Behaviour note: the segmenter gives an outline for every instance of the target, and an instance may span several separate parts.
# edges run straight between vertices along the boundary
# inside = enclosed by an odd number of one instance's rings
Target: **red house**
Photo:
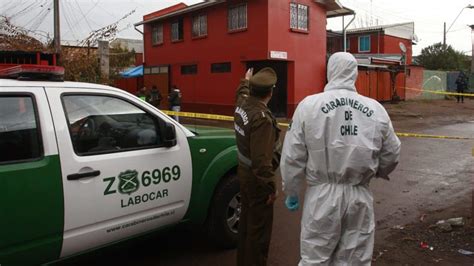
[[[412,62],[412,45],[416,44],[417,38],[414,32],[414,22],[403,23],[362,28],[352,29],[346,31],[346,47],[348,52],[354,54],[359,64],[359,73],[356,85],[359,93],[366,96],[373,98],[379,101],[403,100],[407,98],[405,89],[408,85],[412,86],[419,83],[419,78],[422,69],[410,66]],[[339,32],[328,31],[327,35],[328,40],[327,51],[330,54],[344,50],[343,33]]]
[[[346,43],[347,51],[359,58],[370,57],[377,57],[399,59],[403,55],[400,47],[400,42],[406,47],[406,64],[409,65],[412,63],[412,45],[417,41],[417,37],[414,32],[414,22],[375,26],[371,27],[359,28],[347,30],[346,35]],[[328,53],[331,54],[343,50],[343,37],[341,32],[330,32],[328,35]]]
[[[267,66],[273,67],[278,75],[278,81],[270,107],[279,116],[291,116],[298,102],[307,95],[320,91],[325,84],[326,62],[326,18],[353,14],[352,10],[346,9],[335,0],[254,0],[250,1],[234,0],[214,0],[188,6],[182,3],[144,16],[143,21],[136,24],[144,26],[144,50],[145,56],[144,81],[147,88],[156,84],[165,96],[172,85],[177,85],[183,96],[182,110],[226,114],[233,113],[236,87],[248,68],[253,67],[256,71]]]

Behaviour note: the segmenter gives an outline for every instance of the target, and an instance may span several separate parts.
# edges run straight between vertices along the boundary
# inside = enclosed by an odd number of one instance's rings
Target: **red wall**
[[[114,81],[115,83],[115,87],[119,88],[133,94],[136,94],[138,90],[138,89],[143,87],[143,77],[139,77],[135,78],[121,78]]]
[[[184,15],[184,40],[179,42],[171,43],[170,20],[163,23],[164,44],[156,46],[151,46],[151,25],[145,25],[144,39],[145,47],[145,65],[149,66],[165,64],[170,64],[170,85],[175,84],[181,90],[183,97],[183,109],[188,110],[212,112],[233,112],[235,90],[240,78],[244,76],[246,69],[245,60],[260,60],[267,59],[267,0],[255,0],[248,3],[248,10],[247,29],[243,31],[230,33],[227,27],[227,16],[228,4],[222,4],[216,5],[201,11]],[[207,14],[208,30],[208,36],[201,38],[191,38],[192,15]],[[211,63],[232,62],[232,71],[228,73],[211,73]],[[198,64],[198,75],[181,75],[181,66],[187,64]],[[238,1],[230,1],[234,4]]]
[[[289,72],[288,81],[288,109],[289,117],[293,112],[295,107],[306,96],[322,91],[324,87],[326,79],[326,12],[325,8],[317,4],[312,0],[301,0],[296,3],[307,5],[309,8],[309,32],[305,33],[293,31],[289,28],[290,14],[290,1],[273,1],[269,5],[270,11],[269,22],[268,51],[288,51],[288,61],[293,61],[292,68]]]
[[[399,43],[401,42],[406,46],[407,50],[407,63],[409,66],[412,62],[412,44],[411,40],[385,35],[384,38],[383,49],[384,53],[389,54],[401,54],[401,49],[400,51]]]
[[[287,108],[288,116],[291,116],[297,103],[306,96],[322,90],[325,82],[326,36],[326,18],[325,9],[311,0],[302,0],[297,3],[309,5],[309,12],[310,20],[308,33],[290,32],[290,0],[257,0],[247,1],[247,29],[239,32],[228,32],[227,23],[227,15],[229,5],[245,2],[234,0],[222,4],[218,4],[197,12],[184,15],[184,40],[179,42],[171,43],[170,36],[170,24],[172,20],[164,21],[163,26],[164,44],[156,46],[151,46],[151,25],[144,26],[145,66],[170,65],[170,85],[175,84],[181,89],[183,97],[183,111],[193,111],[229,114],[233,112],[234,106],[235,89],[246,70],[246,62],[251,61],[269,60],[270,51],[285,51],[288,55],[288,61]],[[191,38],[192,17],[197,14],[207,14],[208,26],[208,35],[202,38],[195,39]],[[232,69],[231,73],[210,73],[211,63],[232,62]],[[181,66],[187,64],[197,64],[198,71],[197,75],[181,75]],[[145,84],[147,78],[145,74]]]
[[[371,33],[353,34],[347,36],[350,41],[350,47],[348,47],[348,52],[355,54],[401,54],[399,43],[402,42],[407,48],[407,63],[409,66],[412,62],[412,53],[413,53],[411,40],[405,39],[383,34],[382,32],[375,32]],[[365,36],[370,34],[371,38],[371,46],[369,52],[359,52],[359,45],[358,41],[360,36]],[[338,51],[342,51],[342,37],[333,37],[331,43],[335,46],[328,49],[332,52]]]
[[[369,32],[371,33],[352,34],[348,35],[348,39],[350,40],[350,46],[348,50],[348,52],[355,54],[369,54],[384,53],[383,48],[383,44],[384,40],[383,35],[382,33],[376,32],[377,33]],[[368,35],[372,36],[370,38],[371,43],[370,44],[370,51],[366,52],[359,52],[359,37],[362,36],[366,36]]]
[[[424,68],[419,66],[410,66],[409,69],[409,75],[407,78],[407,82],[406,87],[409,88],[418,89],[421,91],[417,91],[408,89],[406,91],[406,99],[414,99],[418,98],[422,96],[423,82],[424,72]]]

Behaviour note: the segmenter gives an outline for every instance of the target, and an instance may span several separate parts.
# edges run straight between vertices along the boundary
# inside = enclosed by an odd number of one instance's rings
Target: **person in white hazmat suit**
[[[281,167],[283,190],[287,197],[285,203],[289,210],[298,210],[300,185],[305,178],[307,183],[301,226],[301,259],[299,265],[371,265],[374,240],[374,222],[373,199],[368,187],[371,178],[378,177],[388,179],[388,174],[394,170],[399,161],[400,142],[393,129],[390,118],[383,106],[376,101],[358,94],[355,87],[357,75],[357,61],[350,53],[336,53],[329,58],[327,75],[328,79],[324,92],[306,97],[298,106],[294,114],[291,126],[286,135],[282,152]]]

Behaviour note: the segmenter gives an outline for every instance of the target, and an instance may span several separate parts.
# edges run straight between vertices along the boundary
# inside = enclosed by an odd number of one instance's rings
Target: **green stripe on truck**
[[[0,265],[14,265],[37,264],[57,259],[60,255],[62,243],[64,223],[64,205],[62,181],[59,156],[55,155],[45,157],[40,160],[32,162],[0,165]]]

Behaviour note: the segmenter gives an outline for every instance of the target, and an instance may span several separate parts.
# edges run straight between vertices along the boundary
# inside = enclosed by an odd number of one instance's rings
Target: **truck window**
[[[68,121],[71,138],[75,152],[79,155],[89,155],[149,148],[154,148],[162,146],[162,141],[159,129],[159,123],[157,118],[128,102],[118,98],[108,96],[96,95],[67,95],[63,97],[63,103]]]
[[[28,96],[0,96],[0,164],[20,162],[27,160],[32,160],[40,158],[42,155],[42,149],[39,132],[36,113],[34,106],[32,97]]]

